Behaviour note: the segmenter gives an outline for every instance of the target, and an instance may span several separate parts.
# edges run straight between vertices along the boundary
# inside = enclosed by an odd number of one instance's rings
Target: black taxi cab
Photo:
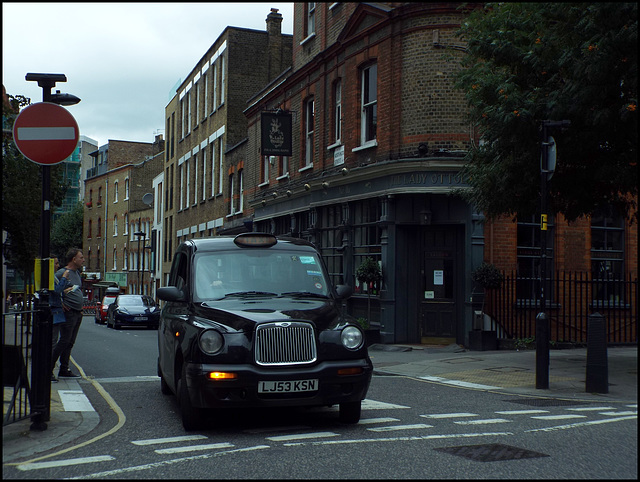
[[[320,254],[312,244],[297,238],[276,237],[268,234],[251,232],[232,237],[191,239],[181,244],[175,252],[167,286],[157,289],[157,297],[164,301],[158,332],[158,370],[162,393],[177,395],[184,429],[188,431],[200,428],[210,409],[291,406],[339,406],[339,420],[345,423],[356,423],[360,420],[361,404],[368,390],[373,369],[367,350],[362,329],[340,310],[340,301],[351,295],[351,289],[346,285],[332,286]]]

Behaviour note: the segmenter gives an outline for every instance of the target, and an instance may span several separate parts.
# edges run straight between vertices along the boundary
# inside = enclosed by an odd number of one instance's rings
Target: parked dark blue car
[[[160,315],[160,309],[151,297],[144,295],[119,295],[113,303],[109,307],[107,315],[107,326],[118,329],[122,326],[145,326],[156,329],[158,328]]]

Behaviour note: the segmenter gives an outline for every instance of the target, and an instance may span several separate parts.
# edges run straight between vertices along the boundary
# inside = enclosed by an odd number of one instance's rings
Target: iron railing
[[[607,325],[607,343],[637,344],[638,300],[638,276],[632,279],[630,273],[621,279],[593,279],[591,273],[579,272],[556,272],[554,277],[547,282],[546,310],[551,326],[550,334],[551,340],[557,342],[586,343],[588,319],[590,314],[599,313],[605,317]],[[530,285],[533,280],[520,277],[513,273],[503,273],[505,279],[500,289],[487,290],[483,311],[491,318],[492,325],[496,330],[499,338],[527,339],[535,337],[535,319],[540,310],[539,299],[524,299],[519,297],[518,286]]]
[[[29,311],[9,311],[3,314],[2,336],[3,352],[2,362],[3,366],[3,426],[31,417],[30,393],[32,325],[36,313],[33,309]]]

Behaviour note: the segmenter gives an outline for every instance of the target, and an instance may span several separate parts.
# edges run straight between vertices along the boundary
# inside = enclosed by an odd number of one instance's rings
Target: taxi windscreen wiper
[[[279,296],[305,297],[309,297],[328,298],[328,296],[320,293],[315,293],[307,291],[293,291],[289,292],[284,292]]]
[[[258,291],[243,291],[239,292],[226,293],[223,297],[234,297],[255,296],[277,296],[277,293]]]

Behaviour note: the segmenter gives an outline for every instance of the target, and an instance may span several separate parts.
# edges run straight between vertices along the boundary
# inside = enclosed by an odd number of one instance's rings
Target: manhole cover
[[[525,372],[530,370],[526,368],[514,367],[498,367],[494,368],[487,368],[484,370],[506,373]]]
[[[521,404],[525,405],[542,407],[549,406],[567,406],[586,405],[590,404],[586,402],[568,400],[548,399],[539,399],[535,398],[533,399],[517,399],[503,400],[503,401]]]
[[[474,461],[483,462],[488,462],[510,460],[514,460],[543,457],[548,457],[549,455],[516,447],[500,444],[483,444],[481,445],[461,446],[451,447],[435,448],[435,450],[457,456],[461,456]]]
[[[482,359],[470,357],[459,357],[461,358],[445,359],[441,360],[442,363],[456,364],[460,363],[464,363],[482,361]]]

